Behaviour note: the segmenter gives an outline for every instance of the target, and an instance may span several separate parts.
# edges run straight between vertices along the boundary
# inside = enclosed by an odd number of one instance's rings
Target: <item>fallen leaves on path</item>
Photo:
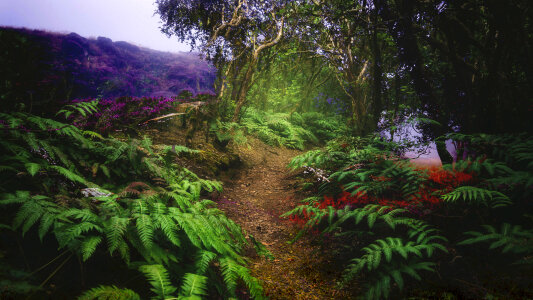
[[[292,244],[289,243],[297,232],[297,228],[290,221],[278,217],[294,207],[304,196],[293,188],[294,184],[289,178],[289,172],[286,167],[291,158],[299,154],[299,151],[286,149],[273,149],[257,141],[253,141],[252,147],[238,150],[245,167],[223,179],[225,183],[225,189],[220,198],[219,206],[229,217],[242,226],[247,233],[253,235],[256,240],[264,245],[274,256],[274,260],[250,254],[251,261],[250,268],[253,275],[263,282],[265,292],[270,299],[347,299],[352,298],[345,292],[337,290],[336,280],[340,271],[324,256],[319,246],[313,243],[311,239],[305,237]]]

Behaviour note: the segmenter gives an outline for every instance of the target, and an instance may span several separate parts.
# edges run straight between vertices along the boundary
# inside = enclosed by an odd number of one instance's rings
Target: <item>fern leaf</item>
[[[38,231],[39,239],[42,241],[47,232],[48,232],[54,223],[55,223],[57,214],[53,213],[47,212],[43,214],[41,218],[41,222]]]
[[[87,182],[84,178],[73,172],[63,167],[59,166],[48,166],[48,169],[54,170],[56,171],[67,179],[71,181],[80,183],[85,184],[87,184]]]
[[[83,261],[87,261],[92,255],[95,251],[98,245],[101,243],[102,239],[100,236],[91,236],[87,238],[82,242],[81,249],[82,257]]]
[[[200,250],[197,255],[196,257],[195,264],[195,271],[200,274],[204,274],[207,270],[209,266],[209,263],[214,260],[217,256],[215,253],[208,251],[204,250]]]
[[[41,169],[41,165],[40,165],[36,163],[29,163],[25,164],[26,169],[31,176],[35,176],[40,169]]]
[[[123,241],[123,237],[126,231],[129,221],[130,219],[117,216],[113,216],[105,225],[105,229],[109,252],[110,252],[111,256],[115,250],[119,248],[119,246]]]
[[[115,286],[105,286],[101,285],[101,286],[91,289],[82,294],[77,300],[141,300],[140,296],[132,290],[123,288],[123,289],[119,288]]]
[[[207,295],[207,277],[195,274],[190,273],[186,273],[183,279],[183,282],[179,292],[180,296],[189,297],[199,297]]]
[[[158,296],[151,299],[161,299],[163,300],[174,296],[171,295],[178,289],[173,286],[170,280],[167,270],[161,265],[144,265],[138,268],[143,273],[144,273],[152,287],[151,290]]]
[[[137,203],[136,210],[139,212],[135,214],[136,222],[137,232],[141,241],[146,248],[149,249],[151,248],[153,241],[154,230],[152,221],[151,217],[144,212],[146,209],[140,199],[135,203]]]

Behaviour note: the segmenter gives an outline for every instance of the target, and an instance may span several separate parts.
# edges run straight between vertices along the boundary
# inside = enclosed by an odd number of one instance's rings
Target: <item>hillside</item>
[[[141,47],[122,41],[113,41],[105,37],[85,38],[75,33],[63,34],[34,30],[0,27],[0,64],[2,68],[0,75],[0,94],[2,107],[23,103],[30,106],[35,105],[61,102],[81,98],[125,96],[159,96],[170,97],[178,94],[185,89],[195,93],[211,92],[215,76],[214,68],[193,53],[173,53],[157,51]]]

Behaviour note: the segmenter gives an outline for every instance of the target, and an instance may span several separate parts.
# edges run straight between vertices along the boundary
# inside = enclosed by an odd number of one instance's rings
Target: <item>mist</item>
[[[63,33],[75,32],[85,37],[93,37],[104,36],[116,41],[126,41],[141,46],[162,51],[177,52],[190,51],[190,47],[184,43],[180,43],[176,37],[169,38],[160,31],[160,17],[154,14],[156,9],[155,1],[145,0],[115,0],[111,1],[101,0],[84,1],[78,0],[1,0],[0,5],[0,26],[23,27],[30,29],[38,29]]]

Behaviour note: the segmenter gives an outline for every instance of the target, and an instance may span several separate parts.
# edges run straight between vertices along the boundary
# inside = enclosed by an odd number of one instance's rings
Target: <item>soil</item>
[[[297,188],[297,180],[286,167],[291,158],[301,153],[300,151],[270,147],[257,140],[249,139],[251,145],[237,149],[243,165],[240,169],[233,169],[223,175],[224,189],[218,205],[232,220],[241,225],[244,230],[267,248],[275,258],[270,259],[250,253],[251,262],[249,266],[253,276],[262,281],[265,293],[271,299],[346,299],[351,298],[346,291],[337,289],[336,278],[339,278],[339,271],[327,256],[323,255],[323,250],[313,237],[305,236],[294,243],[290,243],[299,230],[291,221],[279,216],[295,207],[305,196]]]

